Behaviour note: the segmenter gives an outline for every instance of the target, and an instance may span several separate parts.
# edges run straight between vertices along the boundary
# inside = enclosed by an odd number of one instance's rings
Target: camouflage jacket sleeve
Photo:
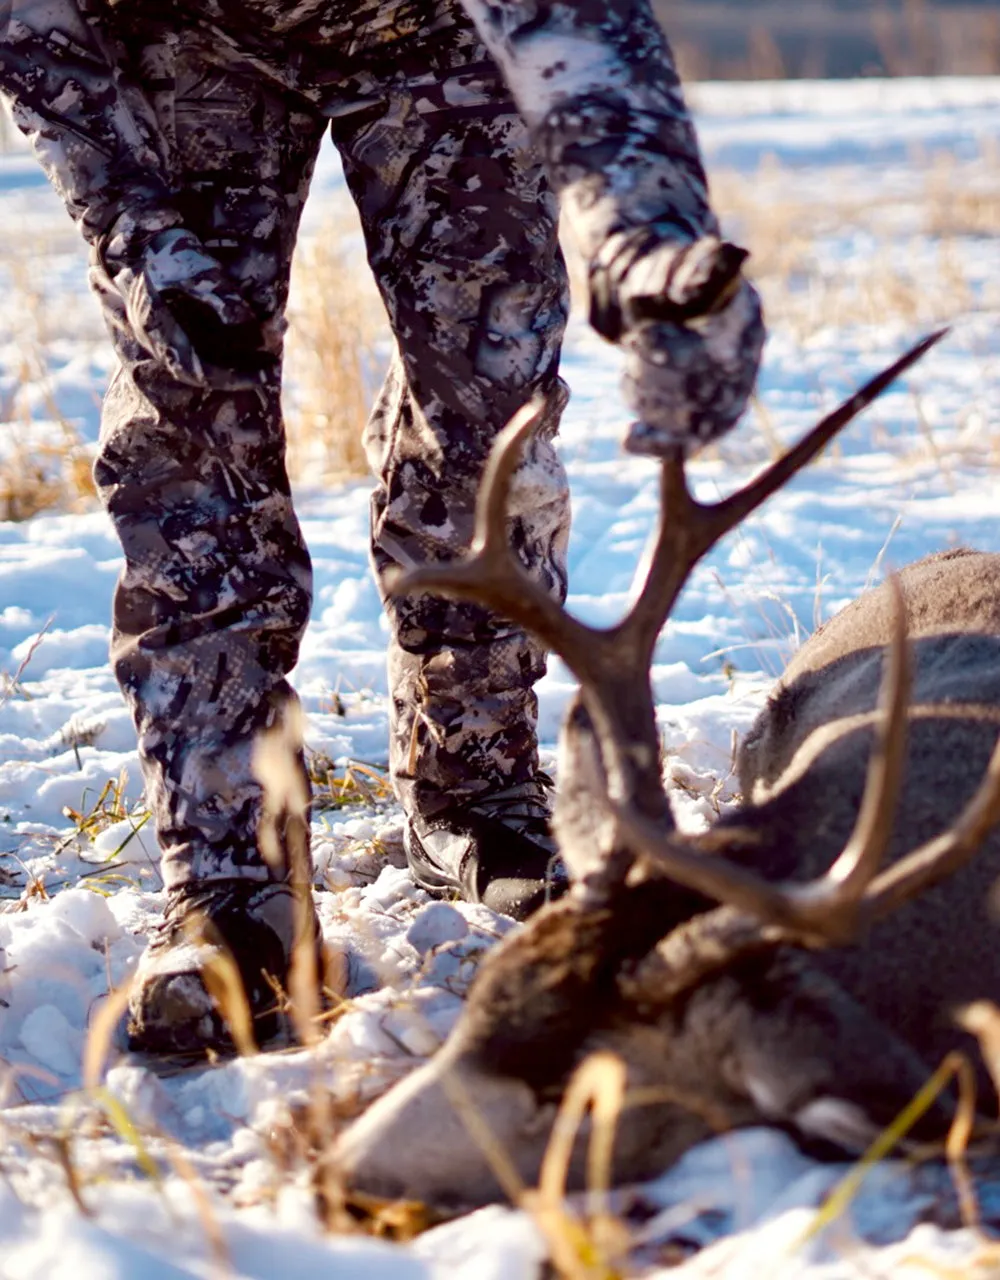
[[[706,177],[693,128],[669,48],[646,0],[461,0],[505,77],[540,147],[573,234],[590,267],[592,280],[606,270],[619,277],[652,243],[686,245],[719,231],[709,204]]]
[[[113,235],[118,255],[127,256],[130,240],[144,241],[161,230],[180,225],[181,218],[172,205],[161,138],[145,95],[125,78],[107,32],[102,31],[77,0],[0,0],[0,90],[10,103],[15,123],[29,136],[44,170],[89,242],[98,245]]]

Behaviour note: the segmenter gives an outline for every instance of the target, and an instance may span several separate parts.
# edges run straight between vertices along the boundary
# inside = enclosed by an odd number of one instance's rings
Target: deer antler
[[[825,875],[807,884],[770,882],[725,859],[725,845],[717,843],[713,855],[695,853],[656,829],[645,817],[628,808],[617,806],[616,814],[633,846],[646,856],[660,874],[724,904],[673,929],[634,969],[623,971],[618,984],[633,1001],[662,1000],[691,989],[739,956],[788,942],[823,947],[856,941],[869,925],[962,868],[973,857],[992,828],[1000,819],[1000,737],[977,791],[945,832],[908,853],[884,871],[878,872],[891,834],[904,765],[909,678],[903,602],[896,581],[889,579],[895,605],[894,630],[879,699],[880,714],[858,820],[845,848]]]
[[[561,606],[528,574],[510,547],[505,523],[511,485],[524,444],[545,412],[546,401],[541,396],[522,407],[496,439],[484,473],[477,503],[474,538],[467,555],[457,562],[427,566],[396,576],[389,588],[396,594],[427,592],[476,601],[529,629],[562,658],[584,686],[628,664],[643,671],[665,622],[693,567],[725,534],[740,523],[809,462],[892,383],[950,331],[944,328],[925,337],[822,420],[794,447],[747,486],[719,503],[702,505],[688,491],[681,451],[664,460],[661,511],[655,549],[643,588],[626,617],[613,628],[595,628],[579,622]]]
[[[612,802],[654,814],[673,825],[660,780],[659,748],[649,670],[657,638],[693,568],[724,534],[736,526],[812,459],[830,440],[946,334],[946,328],[926,337],[870,381],[811,430],[797,445],[743,489],[717,504],[701,504],[689,492],[680,451],[663,461],[660,517],[655,546],[644,585],[629,613],[616,626],[606,629],[590,627],[575,619],[529,575],[510,548],[505,519],[510,489],[522,447],[545,410],[540,399],[522,408],[498,437],[485,470],[477,505],[474,540],[467,556],[456,563],[429,566],[398,576],[389,588],[398,594],[426,591],[476,601],[522,625],[560,656],[576,676],[598,740]],[[659,794],[661,804],[649,804],[650,795]]]
[[[658,636],[694,566],[727,533],[741,523],[818,454],[844,428],[950,331],[944,328],[929,335],[877,375],[808,432],[803,439],[747,486],[717,504],[701,504],[693,498],[689,491],[680,454],[666,460],[663,467],[661,515],[656,545],[645,583],[629,615],[608,634],[617,637],[621,635],[635,636],[635,647],[649,662]]]

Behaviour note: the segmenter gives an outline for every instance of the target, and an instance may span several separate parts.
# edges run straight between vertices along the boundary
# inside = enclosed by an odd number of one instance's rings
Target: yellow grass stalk
[[[921,1089],[890,1125],[881,1133],[833,1191],[808,1228],[792,1246],[791,1252],[797,1251],[845,1214],[871,1170],[897,1146],[949,1085],[956,1080],[959,1088],[959,1098],[955,1117],[946,1140],[945,1151],[954,1176],[963,1219],[968,1226],[978,1222],[978,1214],[964,1157],[975,1123],[975,1074],[967,1058],[961,1052],[951,1052]]]
[[[215,938],[212,953],[207,958],[201,969],[201,976],[208,992],[224,1020],[239,1054],[245,1057],[255,1056],[258,1052],[253,1027],[253,1017],[238,967],[231,954],[222,947],[219,940]],[[197,922],[193,922],[193,929],[197,932]]]
[[[90,1092],[99,1089],[115,1030],[127,1007],[132,985],[132,978],[125,983],[109,993],[108,997],[98,1009],[91,1020],[85,1040],[82,1067],[82,1081],[84,1090]]]

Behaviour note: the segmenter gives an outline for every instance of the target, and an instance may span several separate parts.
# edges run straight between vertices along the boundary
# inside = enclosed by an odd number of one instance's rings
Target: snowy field
[[[309,716],[308,744],[342,776],[349,761],[363,762],[351,807],[325,802],[314,817],[317,901],[327,943],[344,960],[345,1008],[319,1049],[243,1059],[165,1079],[110,1048],[101,1090],[98,1063],[82,1068],[89,1033],[109,992],[125,980],[162,905],[153,839],[144,817],[133,731],[106,663],[110,598],[120,559],[108,521],[91,505],[0,525],[0,1060],[0,1277],[95,1277],[455,1277],[501,1280],[541,1277],[545,1250],[527,1216],[501,1206],[430,1230],[408,1245],[323,1232],[314,1209],[308,1153],[297,1147],[298,1118],[317,1083],[330,1091],[338,1124],[431,1053],[454,1021],[479,959],[510,925],[481,907],[431,903],[399,867],[399,815],[375,794],[386,751],[384,628],[367,562],[367,484],[328,491],[301,487],[297,500],[316,569],[315,613],[295,677]],[[886,569],[956,543],[1000,551],[1000,80],[699,86],[693,95],[709,164],[732,209],[729,231],[755,248],[772,323],[757,411],[721,448],[691,468],[699,495],[729,491],[924,331],[947,319],[953,334],[801,477],[699,567],[661,641],[653,674],[679,816],[697,828],[730,796],[733,737],[748,727],[774,676],[806,634]],[[834,1224],[813,1233],[817,1210],[847,1171],[806,1160],[783,1135],[760,1130],[707,1143],[655,1184],[620,1193],[615,1206],[631,1241],[630,1274],[747,1277],[997,1274],[997,1255],[959,1222],[946,1173],[883,1164]],[[83,249],[29,154],[13,145],[0,160],[0,467],[22,448],[61,450],[69,434],[92,446],[109,359],[95,307],[84,290]],[[622,611],[656,510],[655,466],[623,455],[615,356],[575,317],[563,368],[574,392],[561,439],[574,497],[570,606],[589,621],[610,622]],[[304,231],[315,235],[343,194],[335,156],[323,156]],[[539,691],[547,760],[571,683],[556,663]],[[983,1220],[1000,1225],[1000,1192],[982,1185]]]

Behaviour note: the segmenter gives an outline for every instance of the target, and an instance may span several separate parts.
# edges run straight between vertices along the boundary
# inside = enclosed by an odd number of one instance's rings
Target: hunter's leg
[[[368,251],[395,333],[398,353],[367,429],[367,449],[379,482],[373,501],[373,559],[382,585],[389,570],[457,556],[470,542],[477,487],[493,440],[515,411],[540,390],[552,394],[553,412],[522,470],[509,535],[526,565],[556,595],[564,594],[569,505],[565,477],[552,442],[565,395],[557,371],[568,303],[565,270],[556,236],[557,208],[510,96],[458,5],[427,6],[426,29],[375,50],[371,65],[381,68],[387,110],[360,128],[336,121],[334,132],[364,224]],[[470,805],[518,824],[545,815],[539,789],[534,685],[544,670],[544,651],[520,629],[478,607],[429,597],[391,598],[382,588],[390,623],[391,766],[394,785],[415,830],[462,828]],[[488,881],[504,871],[442,853],[440,888],[457,887],[473,898],[488,893]],[[493,903],[519,914],[538,903],[537,857],[534,878]],[[531,830],[541,838],[547,856],[541,820]]]
[[[122,541],[126,563],[115,595],[112,663],[135,718],[146,787],[162,848],[168,912],[185,916],[205,902],[214,923],[279,909],[257,888],[289,877],[285,853],[266,861],[257,840],[263,805],[252,759],[256,737],[275,723],[293,697],[285,677],[294,661],[310,607],[310,562],[292,509],[286,472],[277,369],[259,390],[228,392],[198,390],[176,382],[122,330],[120,315],[115,339],[121,365],[106,398],[96,476],[100,492]],[[189,226],[237,279],[262,321],[280,325],[297,225],[323,123],[247,78],[206,66],[199,53],[186,51],[183,32],[168,41],[153,40],[135,54],[172,150],[179,204]],[[157,1041],[156,1010],[137,1018],[148,1045]],[[185,1031],[164,1031],[166,1045],[182,1048]],[[257,935],[244,948],[268,950]]]

